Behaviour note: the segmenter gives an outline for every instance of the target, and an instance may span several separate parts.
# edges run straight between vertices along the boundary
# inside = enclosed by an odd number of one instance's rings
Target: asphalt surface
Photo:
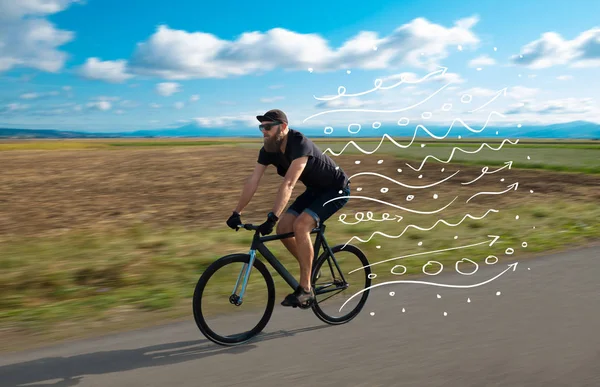
[[[0,358],[0,386],[195,386],[461,386],[571,386],[600,386],[600,247],[592,247],[528,260],[501,261],[494,265],[483,265],[471,276],[451,273],[423,279],[432,282],[459,285],[476,284],[490,279],[507,269],[509,263],[518,262],[516,268],[483,285],[469,288],[451,288],[417,284],[398,284],[382,286],[373,290],[363,312],[351,323],[340,326],[329,326],[322,323],[309,311],[284,308],[278,305],[284,289],[279,290],[277,306],[272,319],[262,335],[255,342],[234,348],[219,347],[203,338],[192,321],[75,342],[27,352],[6,355]]]

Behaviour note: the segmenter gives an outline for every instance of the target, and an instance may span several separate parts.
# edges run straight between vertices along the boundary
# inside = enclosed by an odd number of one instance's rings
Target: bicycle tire
[[[215,333],[208,325],[205,318],[202,313],[202,296],[206,285],[211,276],[217,272],[220,268],[232,263],[249,263],[250,259],[250,254],[231,254],[223,257],[212,263],[204,272],[199,279],[196,285],[193,297],[193,312],[196,325],[205,337],[217,344],[225,346],[233,346],[243,344],[247,342],[253,338],[264,329],[270,319],[274,309],[275,295],[275,287],[273,279],[266,266],[258,259],[254,260],[253,266],[263,277],[267,285],[268,292],[267,307],[263,315],[257,324],[250,330],[237,335],[226,337]]]
[[[316,316],[322,321],[331,325],[338,325],[348,323],[359,314],[366,302],[370,291],[370,288],[363,292],[357,305],[347,314],[341,317],[332,317],[322,310],[317,299],[312,305],[312,309]],[[368,277],[371,272],[367,258],[363,252],[357,247],[353,245],[346,245],[346,248],[342,245],[338,245],[331,248],[332,252],[334,253],[341,251],[349,252],[357,256],[364,267],[363,269],[365,273],[365,289],[371,286],[371,278]],[[326,262],[330,255],[327,251],[324,251],[315,262],[312,275],[312,282],[314,286],[322,265]]]

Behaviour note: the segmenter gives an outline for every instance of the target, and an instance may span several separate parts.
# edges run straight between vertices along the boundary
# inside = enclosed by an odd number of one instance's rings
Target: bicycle
[[[294,236],[294,232],[273,235],[261,236],[256,225],[250,224],[241,224],[236,230],[243,229],[255,231],[249,253],[235,253],[221,257],[208,266],[197,282],[193,297],[193,314],[197,326],[204,336],[215,343],[226,346],[234,346],[248,342],[260,333],[268,323],[273,313],[275,300],[275,284],[272,276],[267,267],[257,256],[257,250],[294,291],[298,287],[298,282],[268,248],[264,243]],[[314,256],[311,279],[315,294],[315,301],[302,309],[310,308],[321,321],[331,325],[346,324],[359,314],[367,300],[371,283],[371,270],[366,256],[358,247],[349,244],[330,247],[324,235],[326,226],[322,225],[311,230],[311,235],[316,233],[316,239],[313,244]],[[228,335],[219,334],[215,331],[217,325],[223,328],[230,325],[227,320],[217,323],[211,327],[207,322],[207,317],[212,317],[211,313],[204,313],[203,308],[209,301],[220,297],[228,299],[228,304],[238,308],[243,304],[250,287],[254,292],[259,285],[263,284],[263,279],[266,284],[266,307],[259,320],[253,328],[245,332]],[[353,263],[353,270],[359,263],[363,270],[356,270],[359,278],[357,291],[366,289],[357,300],[357,305],[344,315],[337,317],[324,311],[323,302],[349,288],[351,284],[346,279],[340,268],[340,262],[346,263],[346,259],[340,258],[343,253],[349,253],[351,258],[359,260]],[[230,279],[235,282],[232,293],[224,293],[221,281],[215,295],[206,290],[206,286],[211,278],[217,277],[227,266],[233,264],[243,264],[241,269],[235,269],[228,275],[223,273],[220,279]],[[252,267],[260,274],[259,280],[250,284]],[[340,291],[321,300],[317,297],[331,293]],[[323,278],[330,279],[322,285],[316,283]],[[321,247],[323,251],[319,257]],[[202,299],[206,294],[206,300]]]

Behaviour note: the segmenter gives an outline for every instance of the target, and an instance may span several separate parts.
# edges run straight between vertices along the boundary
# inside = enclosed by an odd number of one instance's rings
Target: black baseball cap
[[[273,109],[268,111],[263,115],[260,115],[256,116],[257,120],[261,122],[268,121],[276,121],[288,124],[288,120],[286,114],[282,111],[278,109]]]

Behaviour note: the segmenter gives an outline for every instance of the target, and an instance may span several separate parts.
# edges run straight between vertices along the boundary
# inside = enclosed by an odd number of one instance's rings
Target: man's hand
[[[227,221],[228,222],[226,222],[229,227],[233,229],[236,229],[236,227],[242,224],[240,214],[234,211]]]
[[[267,217],[267,219],[264,223],[260,225],[258,230],[263,236],[271,233],[278,220],[278,217],[272,212],[270,212]]]

